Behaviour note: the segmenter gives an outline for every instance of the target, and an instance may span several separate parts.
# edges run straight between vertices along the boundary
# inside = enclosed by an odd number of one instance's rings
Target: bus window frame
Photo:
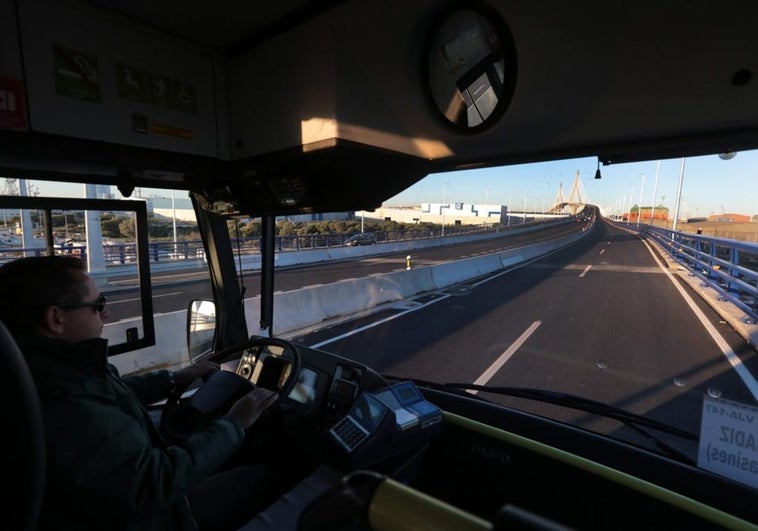
[[[104,199],[15,196],[0,195],[0,209],[35,210],[44,211],[48,218],[52,210],[117,211],[134,212],[136,220],[135,232],[136,238],[139,290],[141,302],[143,336],[134,340],[108,345],[108,357],[152,346],[156,344],[149,259],[148,238],[147,207],[145,202],[128,200]],[[53,248],[52,231],[48,230],[45,235],[47,253]]]

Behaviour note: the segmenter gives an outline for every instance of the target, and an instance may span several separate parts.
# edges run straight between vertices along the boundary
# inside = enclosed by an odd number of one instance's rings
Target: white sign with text
[[[706,395],[703,404],[698,461],[699,467],[753,487],[758,487],[758,408],[723,399],[716,399]]]

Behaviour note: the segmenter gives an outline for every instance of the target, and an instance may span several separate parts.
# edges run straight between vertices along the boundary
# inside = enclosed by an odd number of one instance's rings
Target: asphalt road
[[[753,349],[679,278],[666,274],[664,265],[638,236],[599,221],[598,231],[580,243],[523,267],[415,298],[378,313],[294,339],[296,343],[313,346],[365,363],[382,373],[442,382],[475,382],[482,385],[522,387],[559,391],[596,399],[698,434],[703,396],[708,394],[756,405],[754,375],[758,375],[758,357]],[[404,252],[277,271],[276,289],[281,291],[406,268]],[[532,233],[412,252],[417,267],[492,252],[582,229],[579,222]],[[481,397],[645,444],[636,433],[616,422],[587,413],[526,400],[481,393]],[[153,288],[153,301],[156,314],[184,308],[188,300],[211,296],[206,273],[188,272],[158,278]],[[122,289],[108,295],[112,320],[137,313],[138,296],[134,290]],[[696,314],[698,310],[751,374],[752,382],[740,378],[715,340]],[[667,441],[693,457],[696,451],[695,445],[666,436]],[[248,297],[257,293],[259,274],[245,274]],[[691,303],[687,302],[674,283],[688,293]]]
[[[756,405],[756,399],[728,362],[722,351],[680,293],[672,280],[639,237],[604,223],[590,240],[521,268],[418,299],[401,307],[295,340],[365,363],[386,374],[443,382],[475,382],[485,385],[550,389],[592,398],[662,421],[695,434],[699,432],[703,394],[708,394]],[[639,436],[615,422],[585,413],[529,401],[481,393],[483,397],[606,433],[616,433],[633,440]],[[695,304],[753,375],[758,375],[758,359],[754,350],[696,295],[686,288]],[[674,440],[685,452],[694,455],[694,446]]]
[[[314,285],[327,284],[351,278],[360,278],[374,274],[381,274],[405,269],[407,252],[376,255],[289,268],[278,268],[275,277],[275,292],[287,291]],[[543,229],[527,233],[511,234],[504,232],[501,237],[433,248],[420,249],[411,251],[414,268],[491,253],[559,237],[582,229],[579,222],[557,225],[546,225]],[[190,299],[211,298],[210,281],[206,270],[196,271],[179,271],[152,275],[153,313],[164,313],[185,309]],[[103,292],[108,298],[110,322],[140,315],[140,301],[135,278],[113,279]],[[246,272],[241,280],[244,284],[246,297],[254,297],[260,293],[260,274],[256,272]]]

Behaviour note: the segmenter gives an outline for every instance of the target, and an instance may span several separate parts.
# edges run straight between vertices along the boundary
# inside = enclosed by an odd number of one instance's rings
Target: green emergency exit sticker
[[[101,92],[100,77],[98,69],[98,58],[94,55],[62,46],[54,45],[53,50],[54,58],[56,93],[62,96],[93,102],[101,102]]]
[[[196,113],[196,100],[195,87],[191,84],[125,64],[116,64],[116,70],[118,95],[123,98],[149,105],[183,112]]]

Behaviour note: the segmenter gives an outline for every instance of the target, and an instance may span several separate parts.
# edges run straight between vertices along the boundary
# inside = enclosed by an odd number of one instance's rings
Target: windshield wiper
[[[508,387],[492,387],[466,383],[439,383],[413,379],[419,385],[445,391],[459,391],[469,397],[483,399],[483,398],[465,391],[476,391],[527,399],[556,405],[583,411],[599,415],[619,421],[642,436],[670,456],[688,464],[696,465],[696,461],[679,450],[670,445],[649,431],[645,428],[653,429],[674,435],[687,440],[698,442],[700,437],[692,433],[596,400],[560,392],[530,388]]]

